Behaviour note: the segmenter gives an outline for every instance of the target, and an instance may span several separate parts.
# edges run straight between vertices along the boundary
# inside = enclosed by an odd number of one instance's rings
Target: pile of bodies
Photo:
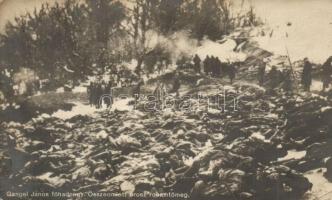
[[[204,109],[205,105],[201,104],[202,108],[185,112],[176,110],[148,113],[143,110],[107,112],[102,110],[95,118],[79,115],[67,120],[46,116],[34,119],[25,124],[1,123],[1,138],[6,138],[1,154],[2,159],[0,192],[33,190],[37,191],[84,192],[133,193],[186,193],[193,199],[235,199],[242,200],[253,199],[257,200],[300,199],[313,186],[303,175],[292,167],[273,162],[279,158],[285,156],[289,147],[285,143],[290,140],[283,135],[293,135],[285,123],[284,109],[277,104],[287,105],[287,98],[280,99],[266,95],[264,89],[256,86],[233,84],[232,91],[241,95],[238,112],[224,112],[214,109],[208,110]],[[212,97],[218,95],[218,85],[197,88],[198,92],[203,92]],[[295,115],[292,123],[297,123],[296,128],[305,123],[296,122]],[[308,98],[308,108],[314,106]],[[293,112],[291,107],[285,108],[287,112]]]

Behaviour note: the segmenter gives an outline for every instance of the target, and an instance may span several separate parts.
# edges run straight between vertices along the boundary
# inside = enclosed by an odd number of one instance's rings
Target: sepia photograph
[[[0,200],[91,200],[315,200],[332,200],[332,0],[0,0]]]

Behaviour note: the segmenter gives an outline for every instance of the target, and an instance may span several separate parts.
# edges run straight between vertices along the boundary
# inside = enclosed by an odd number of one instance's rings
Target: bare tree
[[[131,38],[133,44],[132,53],[133,57],[136,59],[137,63],[136,70],[135,68],[135,73],[139,76],[141,75],[142,67],[143,62],[145,57],[151,50],[147,45],[148,41],[147,36],[148,31],[153,29],[154,24],[152,18],[153,11],[156,7],[156,1],[150,0],[136,0],[132,1],[133,7],[131,8],[127,8],[129,12],[126,29],[128,34]]]

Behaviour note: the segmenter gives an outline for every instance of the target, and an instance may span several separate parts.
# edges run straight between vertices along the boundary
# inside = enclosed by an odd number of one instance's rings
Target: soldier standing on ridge
[[[302,83],[304,87],[305,91],[310,91],[310,87],[312,82],[312,65],[308,60],[306,57],[304,60],[304,65],[302,75]]]
[[[329,57],[325,63],[323,65],[322,77],[323,85],[323,89],[322,89],[324,92],[327,87],[328,89],[330,82],[331,84],[332,66],[332,57]]]
[[[100,97],[102,96],[103,90],[102,92],[102,87],[101,82],[97,82],[96,84],[96,88],[95,95],[96,93],[95,98],[95,105],[98,110],[100,107],[101,106],[99,100],[100,102]]]
[[[278,86],[279,82],[278,70],[277,70],[276,66],[272,66],[272,68],[269,73],[270,85],[271,89],[275,89]]]
[[[228,74],[230,81],[230,82],[232,85],[235,78],[236,74],[236,69],[234,65],[235,64],[229,64],[228,70]]]
[[[292,77],[291,70],[287,69],[286,68],[283,72],[283,79],[284,77],[283,84],[283,90],[287,93],[291,93],[293,88]]]
[[[197,54],[196,54],[193,60],[194,64],[194,71],[197,73],[201,72],[200,71],[200,66],[201,60]]]
[[[101,92],[100,98],[104,97],[103,96],[108,94],[108,91],[106,91],[107,85],[105,81],[103,80],[101,83],[101,89],[102,87]],[[106,102],[105,103],[106,105]]]
[[[212,77],[216,77],[217,75],[217,66],[218,68],[217,64],[218,66],[217,62],[217,58],[213,56],[211,58],[211,69]]]
[[[112,100],[111,94],[111,90],[112,84],[110,80],[106,85],[105,90],[105,94],[109,95],[105,98],[105,103],[108,109],[111,105],[112,103],[113,98]]]
[[[225,62],[221,62],[221,70],[223,74],[224,77],[227,73],[228,75],[228,64]]]
[[[214,72],[215,62],[215,57],[213,56],[211,56],[209,62],[210,60],[209,65],[209,74],[212,76],[214,76]]]
[[[210,57],[208,56],[207,55],[203,63],[204,67],[204,72],[207,76],[209,72],[210,61]]]

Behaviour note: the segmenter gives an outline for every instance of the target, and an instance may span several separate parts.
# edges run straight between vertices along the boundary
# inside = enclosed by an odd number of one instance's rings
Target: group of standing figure
[[[110,80],[107,84],[105,81],[97,81],[95,82],[90,82],[90,84],[87,89],[89,91],[87,91],[89,99],[89,104],[92,106],[94,106],[99,109],[102,105],[103,102],[105,104],[107,108],[111,107],[113,100],[111,94],[112,96],[112,90],[111,92],[112,87],[112,83]]]
[[[266,73],[266,62],[261,62],[258,67],[257,77],[260,86],[265,86],[266,82],[269,89],[274,89],[281,85],[284,91],[288,92],[292,92],[293,88],[293,80],[295,77],[293,69],[284,67],[282,71],[278,70],[276,66],[272,66],[270,71]],[[223,77],[227,74],[232,84],[236,74],[236,63],[224,63],[220,61],[218,57],[208,56],[202,62],[199,56],[195,55],[193,59],[193,65],[191,65],[196,73],[201,73],[201,61],[203,64],[203,72],[207,75],[214,77]],[[89,102],[91,106],[95,106],[96,108],[100,108],[103,102],[108,108],[113,104],[112,91],[112,86],[116,84],[111,81],[107,82],[103,81],[98,81],[94,82],[91,82],[88,88],[88,92]],[[312,83],[312,72],[313,70],[312,65],[307,58],[304,59],[303,70],[301,76],[301,83],[305,91],[309,91]],[[329,86],[332,80],[332,56],[323,64],[322,71],[323,92]],[[174,76],[174,80],[173,87],[170,92],[176,93],[176,96],[179,96],[179,89],[181,85],[180,81],[179,72],[177,71]],[[137,85],[133,88],[133,95],[137,100],[140,94],[140,89],[144,82],[142,79],[137,81]]]
[[[267,83],[267,87],[271,88],[269,89],[274,89],[280,85],[284,90],[284,91],[288,92],[292,91],[292,73],[290,69],[288,69],[278,70],[276,66],[272,66],[270,71],[266,75],[266,63],[262,62],[258,67],[258,73],[257,71],[258,77],[258,82],[260,86],[265,86],[266,81]]]
[[[293,83],[294,75],[292,70],[288,68],[283,67],[283,69],[279,71],[276,66],[272,66],[269,72],[267,74],[266,71],[266,64],[265,62],[261,62],[261,63],[258,67],[257,77],[259,85],[262,86],[267,86],[268,88],[273,90],[279,86],[286,92],[292,92],[293,88]],[[302,76],[302,83],[306,91],[310,89],[311,81],[311,65],[309,62],[304,64],[304,72]]]
[[[214,56],[206,56],[206,57],[203,62],[203,70],[206,75],[209,75],[213,77],[222,77],[226,75],[229,77],[231,83],[233,83],[233,81],[235,78],[236,74],[236,70],[235,65],[238,63],[229,63],[221,62],[219,58]],[[194,65],[194,69],[196,72],[200,72],[200,67],[201,61],[200,57],[196,54],[193,59]]]
[[[293,79],[295,78],[294,71],[290,68],[283,69],[283,71],[278,70],[276,66],[273,66],[267,75],[265,71],[266,69],[266,63],[262,62],[258,68],[258,81],[260,86],[263,86],[267,79],[271,89],[275,89],[277,87],[281,84],[283,89],[288,92],[293,90]],[[305,91],[309,91],[312,84],[312,79],[313,67],[309,60],[306,57],[304,60],[302,73],[301,76],[301,83]],[[332,80],[332,56],[322,65],[322,74],[321,79],[322,77],[323,86],[322,90],[324,91],[330,84]]]

